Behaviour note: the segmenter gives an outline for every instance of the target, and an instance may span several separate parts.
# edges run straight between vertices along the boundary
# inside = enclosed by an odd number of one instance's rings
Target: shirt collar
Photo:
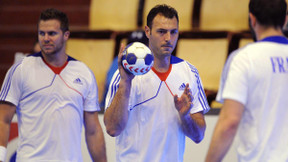
[[[286,37],[282,36],[269,36],[271,37],[267,37],[259,41],[260,42],[272,42],[284,44],[288,44],[288,39]]]

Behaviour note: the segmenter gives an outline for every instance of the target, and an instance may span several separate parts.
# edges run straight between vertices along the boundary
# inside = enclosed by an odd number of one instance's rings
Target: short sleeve
[[[108,91],[106,95],[105,104],[105,110],[109,107],[119,87],[120,78],[120,74],[118,69],[117,69],[112,78],[109,86]]]
[[[245,105],[247,101],[248,92],[249,72],[251,70],[249,61],[245,54],[241,53],[239,53],[239,54],[235,56],[233,60],[231,62],[230,68],[228,69],[228,73],[226,82],[224,86],[223,93],[222,97],[224,98],[222,99],[232,99],[237,101]]]
[[[84,107],[84,111],[100,111],[100,108],[98,100],[98,88],[96,80],[94,75],[92,71],[90,69],[90,72],[91,78],[89,87],[87,97],[85,98]]]
[[[21,66],[22,62],[18,62],[11,67],[6,74],[5,78],[2,85],[0,96],[0,101],[4,101],[12,103],[16,106],[18,106],[22,92],[21,94],[21,78],[22,80],[21,71]]]
[[[208,112],[210,109],[209,104],[208,104],[206,95],[204,91],[203,85],[198,71],[195,67],[186,61],[189,67],[189,69],[191,73],[190,82],[189,84],[192,91],[193,98],[193,107],[190,111],[191,114],[196,113],[202,111],[203,111],[204,114]]]
[[[216,101],[223,104],[224,103],[223,94],[224,85],[225,85],[227,78],[230,66],[231,66],[231,63],[233,59],[237,54],[239,50],[240,49],[233,51],[229,56],[223,68],[221,75],[220,84],[219,82],[219,87],[216,98]]]

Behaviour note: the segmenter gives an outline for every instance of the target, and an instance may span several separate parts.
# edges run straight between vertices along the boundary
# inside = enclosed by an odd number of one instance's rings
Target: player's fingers
[[[190,99],[191,97],[191,102],[193,102],[194,98],[191,93],[190,97],[191,95]]]
[[[185,87],[184,93],[187,95],[191,94],[191,89],[189,87],[189,83],[187,83]]]
[[[172,97],[174,97],[174,102],[175,106],[178,111],[180,110],[179,105],[179,98],[177,94],[176,94]]]
[[[187,95],[190,91],[189,84],[188,82],[185,86],[185,89],[184,91]]]
[[[121,61],[122,63],[122,60],[123,52],[125,48],[125,46],[122,42],[120,48],[118,55],[118,65],[122,65]]]
[[[185,93],[188,97],[190,102],[192,102],[194,98],[193,98],[191,89],[189,87],[189,83],[187,83],[185,87]]]
[[[120,49],[119,53],[122,54],[125,48],[125,44],[123,43],[121,43],[120,48]]]
[[[177,101],[178,97],[178,95],[176,93],[174,96],[174,101]]]
[[[192,108],[194,104],[192,103],[194,102],[191,102],[190,106],[190,110]]]

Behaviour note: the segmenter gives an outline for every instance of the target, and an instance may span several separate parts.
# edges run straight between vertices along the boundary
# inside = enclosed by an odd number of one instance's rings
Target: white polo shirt
[[[275,36],[273,37],[268,37],[258,42],[250,44],[235,52],[229,59],[224,68],[220,85],[220,89],[216,99],[219,101],[223,101],[223,99],[233,99],[243,104],[245,108],[238,130],[236,137],[236,146],[239,160],[244,162],[251,161],[280,162],[288,161],[288,126],[288,101],[287,97],[288,87],[288,40],[284,37]]]
[[[171,60],[171,71],[165,74],[168,76],[161,75],[157,75],[152,69],[145,75],[136,76],[132,81],[132,86],[129,101],[129,118],[126,127],[120,135],[116,137],[116,156],[117,161],[126,162],[182,162],[185,146],[185,135],[181,127],[181,121],[178,112],[175,107],[173,96],[175,93],[180,97],[183,93],[186,83],[189,83],[194,98],[193,103],[193,107],[190,113],[195,113],[203,111],[203,113],[210,111],[198,72],[196,68],[187,62],[172,55]],[[110,105],[119,85],[120,77],[118,69],[112,79],[106,98],[106,108]]]
[[[19,146],[17,150],[17,162],[51,162],[82,162],[81,149],[81,133],[83,122],[83,111],[96,111],[100,110],[98,103],[97,86],[95,78],[91,70],[85,64],[70,57],[66,66],[62,68],[60,74],[56,74],[43,60],[40,52],[36,54],[26,57],[20,62],[12,66],[6,75],[0,95],[0,100],[10,102],[17,106],[16,110],[17,114],[19,129]]]

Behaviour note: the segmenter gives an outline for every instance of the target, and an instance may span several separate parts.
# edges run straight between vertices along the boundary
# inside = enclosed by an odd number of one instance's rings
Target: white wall
[[[205,137],[203,141],[199,144],[196,144],[187,138],[186,139],[186,147],[184,157],[184,162],[189,162],[193,161],[198,162],[203,162],[205,158],[206,152],[207,152],[211,137],[218,118],[218,115],[205,115],[205,118],[207,127]],[[103,116],[104,115],[100,114],[99,117],[100,122],[104,131],[106,145],[106,149],[108,162],[115,162],[115,139],[107,134],[104,129]],[[6,158],[6,162],[9,162],[11,155],[15,152],[17,145],[18,138],[15,139],[9,142],[7,154]],[[83,161],[86,162],[91,162],[89,154],[88,155],[83,132],[82,137],[83,137],[82,142],[82,147]],[[237,159],[234,149],[233,145],[232,147],[223,161],[224,162],[238,161],[237,160]],[[12,121],[17,122],[16,118]]]

